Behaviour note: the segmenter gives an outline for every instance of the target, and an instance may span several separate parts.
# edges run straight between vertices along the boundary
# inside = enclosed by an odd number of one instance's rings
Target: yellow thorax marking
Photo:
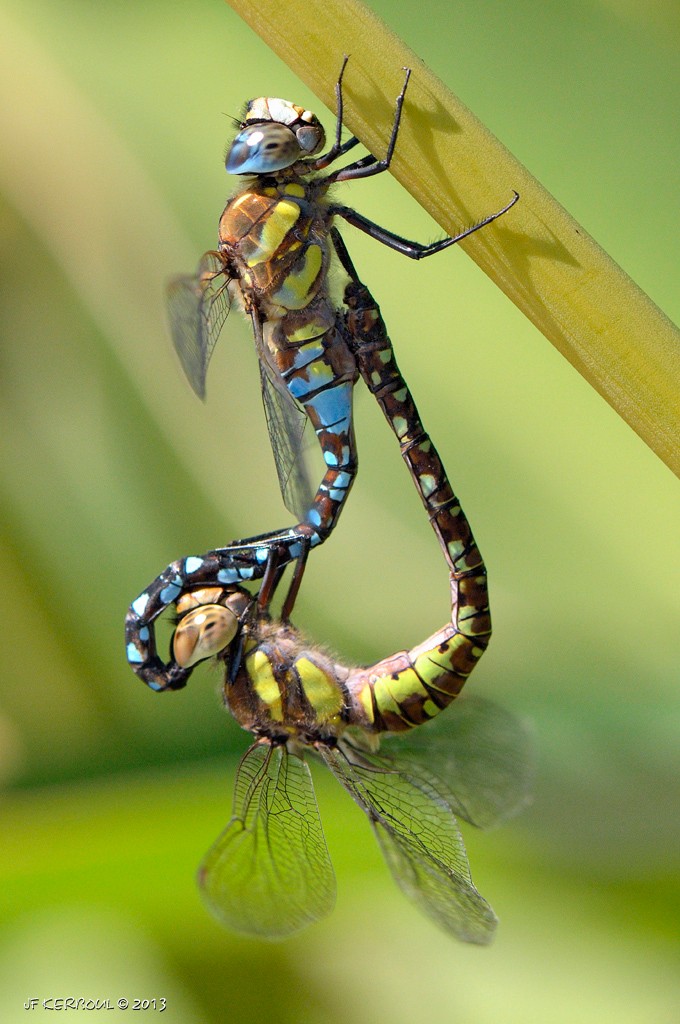
[[[280,200],[271,210],[269,214],[262,223],[256,252],[248,261],[247,266],[252,267],[268,260],[274,256],[289,232],[295,225],[301,214],[300,206],[296,203],[288,200]]]
[[[344,701],[342,692],[337,684],[327,672],[306,657],[298,657],[294,663],[306,698],[313,709],[320,723],[325,722],[337,715],[342,709]]]
[[[321,270],[323,259],[323,254],[320,246],[312,243],[308,248],[303,258],[295,270],[288,275],[280,287],[272,296],[272,300],[288,309],[302,309],[308,304],[311,290]]]
[[[280,688],[275,678],[269,658],[262,650],[256,650],[247,658],[249,675],[258,698],[266,705],[271,718],[275,721],[283,721],[283,712]]]
[[[285,194],[292,195],[302,198],[305,196],[305,188],[301,185],[297,183],[287,183],[283,190]]]

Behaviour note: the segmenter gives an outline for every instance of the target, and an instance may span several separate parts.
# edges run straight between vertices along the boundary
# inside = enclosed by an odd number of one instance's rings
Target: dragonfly
[[[199,883],[210,910],[230,929],[265,939],[284,939],[331,912],[335,897],[335,879],[314,794],[307,754],[321,759],[368,817],[390,871],[405,895],[449,934],[469,943],[489,943],[496,925],[495,913],[474,886],[457,818],[485,828],[514,813],[527,799],[530,760],[525,734],[513,716],[485,703],[464,700],[450,716],[439,715],[457,696],[489,643],[491,627],[485,566],[466,517],[399,370],[379,307],[358,277],[341,240],[333,240],[348,276],[342,332],[396,437],[447,565],[452,613],[444,626],[418,645],[362,668],[346,665],[308,639],[289,620],[300,577],[299,559],[280,615],[272,614],[272,600],[292,547],[257,538],[267,560],[257,596],[237,581],[263,564],[245,542],[172,564],[129,608],[126,626],[128,657],[136,673],[155,690],[179,689],[199,662],[214,658],[224,669],[224,701],[235,720],[254,737],[237,770],[232,818],[199,868]],[[154,622],[172,603],[179,618],[171,642],[171,662],[163,663],[156,652]]]
[[[372,176],[389,170],[395,148],[410,71],[406,69],[384,158],[369,155],[322,174],[360,143],[355,136],[342,143],[343,96],[341,84],[348,58],[344,59],[336,87],[337,113],[334,142],[324,154],[325,132],[314,113],[283,99],[262,96],[249,102],[226,158],[226,171],[245,178],[245,183],[229,201],[220,219],[218,249],[203,254],[196,275],[176,277],[169,286],[168,307],[173,341],[188,380],[199,397],[205,397],[207,369],[214,348],[234,302],[250,318],[259,364],[265,413],[284,504],[300,520],[295,526],[279,532],[279,543],[298,554],[301,542],[310,548],[322,543],[334,528],[356,475],[358,465],[352,406],[354,385],[360,373],[345,334],[345,312],[330,295],[329,271],[337,250],[335,221],[340,218],[389,247],[415,260],[443,251],[506,213],[519,198],[517,192],[503,208],[458,234],[427,245],[407,240],[330,198],[334,184]],[[302,455],[302,434],[308,421],[316,434],[325,465],[324,477],[313,495]]]

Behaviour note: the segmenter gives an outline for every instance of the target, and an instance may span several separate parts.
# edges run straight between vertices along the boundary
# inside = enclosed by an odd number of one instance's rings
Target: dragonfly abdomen
[[[346,343],[340,319],[328,295],[325,284],[329,261],[329,219],[323,193],[313,185],[291,180],[276,183],[270,178],[247,189],[228,204],[220,223],[220,246],[236,270],[246,310],[253,310],[262,342],[260,355],[279,382],[304,411],[315,430],[327,469],[314,497],[302,495],[307,504],[302,508],[294,487],[287,491],[291,465],[278,469],[284,495],[293,494],[292,508],[301,518],[300,526],[311,531],[310,545],[320,544],[333,529],[356,475],[357,464],[352,416],[352,392],[358,373],[354,358]]]
[[[358,465],[352,413],[354,384],[358,376],[356,362],[335,322],[323,334],[304,341],[295,341],[304,331],[297,325],[294,331],[289,330],[289,320],[299,323],[302,314],[290,314],[273,327],[272,338],[273,360],[289,392],[303,408],[316,434],[326,466],[326,471],[310,507],[305,513],[305,521],[324,537],[333,529],[356,475]],[[322,319],[312,307],[310,314],[312,325]],[[318,300],[313,306],[318,307],[322,304]]]
[[[393,655],[369,667],[351,672],[347,685],[362,725],[372,732],[405,731],[433,718],[456,698],[489,642],[491,630],[486,579],[486,573],[478,575],[467,574],[461,577],[454,573],[450,574],[452,603],[452,621],[420,644],[410,650]]]
[[[363,379],[376,398],[397,439],[403,457],[428,515],[449,569],[452,602],[451,623],[412,650],[388,658],[367,669],[352,673],[348,685],[367,728],[374,732],[407,730],[439,714],[458,694],[488,644],[491,632],[486,570],[465,514],[453,491],[437,451],[424,428],[408,386],[400,372],[380,310],[368,289],[359,281],[341,240],[334,234],[335,248],[351,278],[344,295],[348,310],[345,321],[348,341]]]
[[[348,338],[362,377],[376,399],[399,443],[401,452],[451,571],[459,574],[471,570],[483,571],[484,564],[468,522],[452,489],[437,450],[424,428],[411,393],[399,369],[380,309],[367,288],[356,279],[346,287],[345,296],[349,309],[346,319]]]

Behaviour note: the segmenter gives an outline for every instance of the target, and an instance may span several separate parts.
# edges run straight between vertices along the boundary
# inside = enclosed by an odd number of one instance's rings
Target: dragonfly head
[[[271,173],[290,167],[300,159],[314,155],[325,145],[324,129],[316,116],[310,111],[282,99],[266,97],[260,97],[248,103],[239,131],[227,154],[225,167],[229,173],[257,175]]]
[[[191,668],[199,662],[222,652],[232,643],[239,631],[243,621],[253,602],[253,596],[239,586],[227,587],[212,587],[190,592],[182,596],[176,605],[179,618],[171,643],[172,653],[177,664],[183,668]]]

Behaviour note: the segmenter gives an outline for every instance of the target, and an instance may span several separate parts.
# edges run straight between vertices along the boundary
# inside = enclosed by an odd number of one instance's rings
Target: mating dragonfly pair
[[[280,98],[251,100],[226,158],[227,171],[246,176],[246,184],[229,202],[220,220],[218,249],[203,256],[197,275],[172,282],[169,301],[174,343],[193,389],[203,397],[209,358],[234,300],[250,318],[260,365],[264,404],[284,503],[299,519],[296,525],[172,563],[130,606],[126,623],[127,657],[135,672],[155,691],[182,689],[197,663],[212,657],[224,666],[224,700],[236,721],[255,736],[238,769],[232,819],[200,867],[200,883],[211,909],[230,928],[267,938],[282,938],[329,913],[334,900],[335,882],[304,754],[315,751],[367,814],[391,872],[403,891],[444,928],[465,941],[488,942],[496,924],[495,914],[473,885],[456,816],[485,827],[511,814],[524,799],[526,761],[523,734],[510,716],[491,706],[464,704],[446,731],[415,728],[437,716],[457,695],[488,644],[491,631],[485,567],[468,523],[399,370],[379,307],[357,274],[334,222],[339,217],[415,260],[439,252],[504,214],[518,198],[470,229],[428,246],[405,240],[328,197],[333,184],[387,171],[395,148],[409,73],[398,96],[387,153],[381,161],[370,154],[337,170],[321,173],[359,144],[355,136],[342,143],[342,83],[345,61],[336,87],[337,115],[334,142],[323,156],[324,131],[315,114]],[[421,644],[364,668],[347,667],[304,638],[290,620],[309,551],[331,534],[358,470],[352,412],[353,387],[360,376],[375,396],[395,436],[445,559],[451,595],[451,620]],[[312,422],[327,468],[315,494],[311,493],[300,451],[305,421]],[[154,622],[172,606],[178,617],[168,663],[157,652]],[[347,278],[342,302],[332,301],[328,268],[338,261]],[[295,568],[279,614],[272,612],[274,594],[289,563]],[[378,750],[383,734],[402,734],[399,738]],[[256,594],[244,584],[260,581]]]

